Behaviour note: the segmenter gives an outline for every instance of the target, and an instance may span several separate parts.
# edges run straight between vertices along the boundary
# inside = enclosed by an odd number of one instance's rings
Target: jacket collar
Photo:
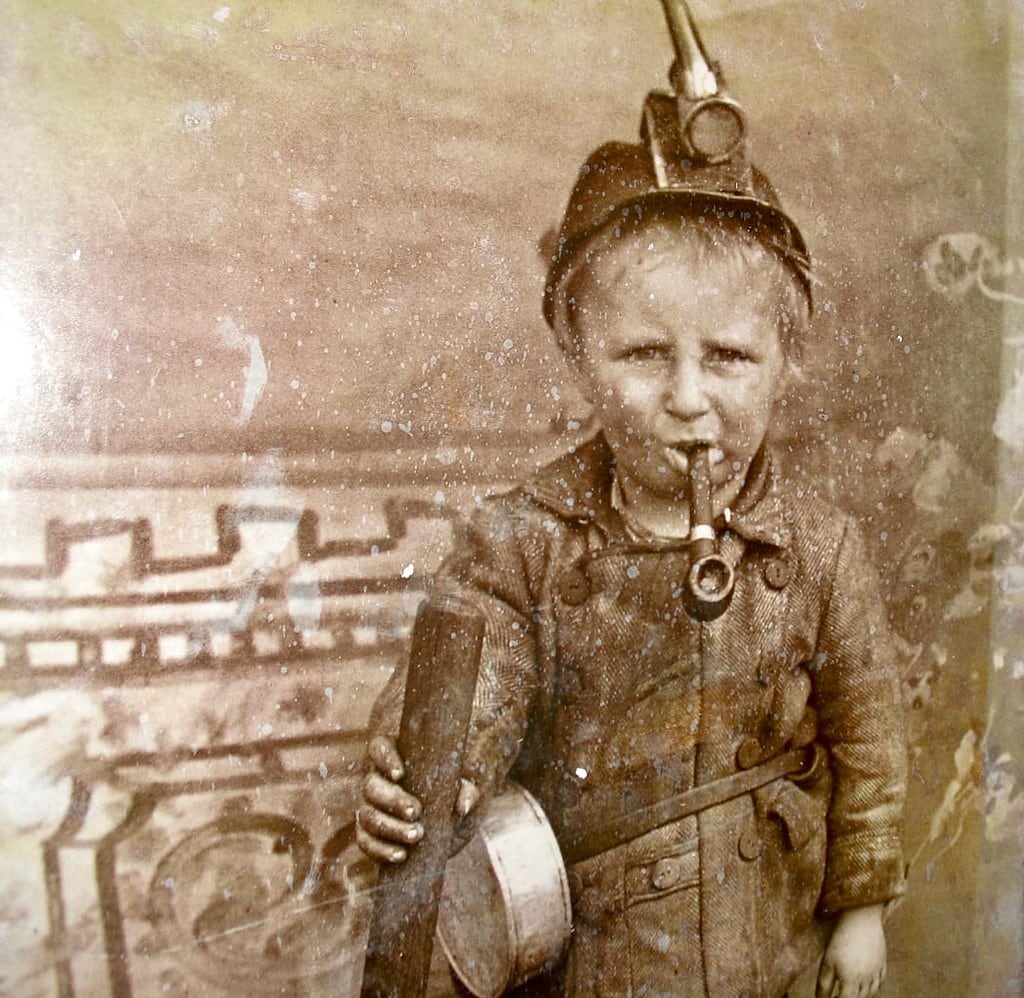
[[[522,490],[533,500],[566,520],[582,523],[593,523],[604,528],[619,521],[619,514],[612,508],[611,493],[615,463],[613,453],[600,433],[542,469]],[[771,453],[763,447],[754,458],[745,484],[734,505],[718,523],[720,529],[729,529],[746,540],[781,548],[789,547],[792,540],[792,515],[797,501],[774,474]]]

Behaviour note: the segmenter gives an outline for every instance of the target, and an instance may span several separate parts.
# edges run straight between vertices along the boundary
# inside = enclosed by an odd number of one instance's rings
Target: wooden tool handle
[[[452,598],[427,599],[419,609],[413,633],[398,747],[407,772],[402,785],[422,802],[423,841],[409,849],[405,863],[381,866],[364,968],[361,998],[401,998],[424,995],[445,869],[451,849],[455,820],[454,812],[484,630],[484,620],[478,612]]]

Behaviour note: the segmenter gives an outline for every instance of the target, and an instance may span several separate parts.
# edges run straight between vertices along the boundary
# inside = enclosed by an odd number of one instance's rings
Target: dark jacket
[[[636,543],[611,505],[612,457],[600,436],[545,468],[532,483],[483,504],[467,540],[448,558],[435,584],[479,605],[488,620],[466,772],[489,792],[511,776],[538,798],[561,841],[573,830],[597,828],[617,816],[813,742],[827,749],[827,762],[809,783],[781,779],[573,867],[573,903],[578,923],[570,992],[628,994],[646,984],[651,993],[777,996],[821,952],[821,919],[848,908],[888,900],[900,892],[903,872],[899,835],[906,774],[899,687],[874,574],[852,520],[816,498],[797,495],[774,477],[768,456],[759,456],[721,534],[723,553],[736,567],[733,603],[716,621],[699,623],[686,612],[687,543]],[[692,921],[700,941],[663,933],[642,952],[650,930],[680,924],[686,877],[660,875],[692,869]],[[673,955],[690,949],[687,985],[671,977],[688,964]],[[645,924],[629,928],[643,901]]]

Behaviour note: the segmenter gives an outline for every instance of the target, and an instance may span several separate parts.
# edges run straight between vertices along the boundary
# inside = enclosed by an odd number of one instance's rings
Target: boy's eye
[[[668,358],[670,352],[668,347],[656,344],[646,344],[622,351],[619,359],[630,362],[641,363],[659,361]]]
[[[733,366],[752,362],[754,358],[750,353],[741,349],[726,347],[713,347],[707,353],[707,358],[710,363],[723,366]]]

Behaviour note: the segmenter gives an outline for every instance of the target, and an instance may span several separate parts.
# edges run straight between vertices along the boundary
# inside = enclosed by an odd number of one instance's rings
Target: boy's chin
[[[655,500],[659,503],[666,501],[681,502],[688,505],[691,485],[691,478],[687,472],[681,472],[661,465],[656,468],[649,468],[638,474],[628,475],[626,480],[629,495],[636,501]]]

